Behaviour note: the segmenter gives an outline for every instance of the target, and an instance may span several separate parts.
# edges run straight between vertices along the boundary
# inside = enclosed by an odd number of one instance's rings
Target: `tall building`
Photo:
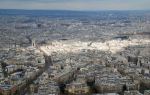
[[[32,46],[35,47],[36,46],[35,41],[35,39],[32,39]]]

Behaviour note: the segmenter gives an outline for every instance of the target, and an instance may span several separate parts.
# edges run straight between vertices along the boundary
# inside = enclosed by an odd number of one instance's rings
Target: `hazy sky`
[[[63,10],[150,10],[150,0],[0,0],[0,8],[3,9],[40,9]]]

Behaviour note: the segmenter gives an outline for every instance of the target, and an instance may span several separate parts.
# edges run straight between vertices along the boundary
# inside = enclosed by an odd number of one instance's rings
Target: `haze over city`
[[[149,10],[150,8],[149,3],[150,5],[150,0],[0,0],[0,8],[5,9],[35,9],[58,10]]]

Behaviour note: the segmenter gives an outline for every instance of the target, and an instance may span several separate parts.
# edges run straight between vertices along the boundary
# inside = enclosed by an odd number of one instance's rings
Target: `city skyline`
[[[93,11],[98,10],[150,10],[150,5],[149,7],[150,1],[148,0],[0,0],[0,9],[35,9],[58,10],[95,10]]]

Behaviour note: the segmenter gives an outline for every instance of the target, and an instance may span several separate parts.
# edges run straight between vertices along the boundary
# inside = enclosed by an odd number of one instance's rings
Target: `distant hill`
[[[65,17],[63,18],[70,17],[80,17],[80,18],[82,17],[87,18],[85,17],[90,17],[94,18],[99,17],[105,17],[103,16],[108,17],[106,16],[112,17],[110,16],[115,17],[123,17],[129,15],[130,13],[138,15],[139,14],[147,13],[147,11],[117,11],[113,10],[109,11],[77,11],[61,10],[29,10],[13,9],[0,9],[0,15],[12,15],[16,16],[18,15],[33,16],[41,16],[56,17],[62,17],[60,18]]]

